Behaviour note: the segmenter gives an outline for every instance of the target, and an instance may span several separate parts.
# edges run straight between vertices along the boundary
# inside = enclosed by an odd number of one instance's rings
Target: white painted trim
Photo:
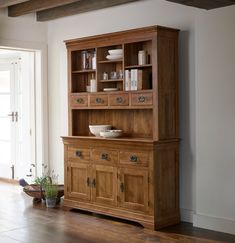
[[[49,161],[48,148],[49,143],[48,142],[48,100],[47,65],[47,44],[40,42],[32,42],[3,39],[0,38],[0,48],[7,49],[20,50],[31,51],[35,52],[35,61],[41,60],[41,61],[35,70],[35,76],[36,100],[37,110],[36,119],[38,118],[36,126],[36,154],[37,174],[40,175],[42,174],[42,163],[48,165]]]
[[[194,212],[193,210],[185,209],[181,208],[180,211],[180,217],[181,221],[186,222],[193,223],[193,218]]]
[[[235,234],[235,221],[230,219],[220,218],[213,217],[211,216],[198,214],[194,214],[193,217],[193,226],[196,227],[208,229],[210,230],[222,232],[231,234]]]

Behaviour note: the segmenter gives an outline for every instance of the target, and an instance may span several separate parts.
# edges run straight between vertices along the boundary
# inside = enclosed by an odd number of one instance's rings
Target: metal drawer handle
[[[108,154],[104,153],[101,154],[101,159],[104,160],[108,160]]]
[[[144,103],[146,98],[144,97],[146,96],[139,96],[138,99],[139,104],[140,103]]]
[[[133,162],[137,162],[137,156],[135,155],[131,155],[130,157],[130,161]]]
[[[123,192],[124,192],[125,187],[124,189],[124,183],[121,183],[120,186],[120,191]]]
[[[77,151],[75,152],[76,156],[77,157],[81,157],[82,153],[81,151]]]
[[[124,101],[122,97],[118,97],[117,96],[116,101],[118,104],[122,104]]]
[[[100,98],[96,98],[96,103],[99,104],[103,103],[103,100]]]
[[[84,102],[83,98],[79,98],[75,101],[77,101],[77,103],[82,104],[80,103],[84,103]]]
[[[92,184],[93,187],[96,187],[96,181],[97,180],[93,179]]]
[[[87,185],[89,188],[90,184],[90,179],[91,178],[87,177]]]

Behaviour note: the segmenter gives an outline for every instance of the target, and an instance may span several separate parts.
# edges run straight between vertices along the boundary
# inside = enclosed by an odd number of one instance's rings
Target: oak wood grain
[[[17,4],[22,3],[27,1],[29,0],[0,0],[0,8],[2,8]]]
[[[47,10],[37,12],[37,20],[40,21],[46,21],[58,18],[67,16],[86,12],[115,6],[122,4],[138,1],[141,1],[139,0],[98,0],[100,1],[94,0],[80,0],[79,2],[65,5],[66,6],[62,6]]]
[[[8,16],[11,17],[15,17],[27,14],[38,11],[52,8],[76,2],[78,2],[81,0],[49,0],[51,1],[43,0],[39,0],[41,1],[35,0],[31,0],[29,1],[24,1],[21,3],[16,4],[9,7],[8,8]]]
[[[69,125],[70,137],[63,137],[63,141],[67,150],[71,147],[90,150],[91,154],[90,158],[87,162],[89,178],[92,178],[92,184],[88,183],[90,190],[91,200],[86,200],[65,195],[65,206],[73,208],[81,209],[127,219],[132,220],[152,229],[157,229],[179,222],[179,205],[178,201],[179,187],[179,171],[178,102],[178,30],[157,26],[144,28],[66,41],[68,53],[68,65],[69,109]],[[123,72],[127,69],[137,69],[150,76],[148,89],[133,91],[101,92],[106,82],[100,80],[104,71],[112,72],[121,68]],[[98,92],[94,93],[84,93],[83,85],[91,72],[75,71],[79,66],[80,53],[84,50],[97,50],[97,67],[96,72]],[[123,129],[123,138],[109,139],[92,136],[87,127],[91,125],[110,124],[115,129]],[[121,60],[109,62],[104,60],[110,49],[119,49],[123,49],[124,55]],[[139,50],[145,50],[148,55],[147,65],[142,66],[137,63],[137,56]],[[89,102],[75,105],[71,101],[71,97],[80,97]],[[75,182],[67,182],[78,184],[82,183],[78,177],[73,175]],[[65,158],[65,166],[71,164],[71,158]],[[79,174],[78,168],[74,168],[74,174]],[[117,87],[116,81],[109,84]],[[67,172],[67,178],[72,177]],[[79,187],[74,191],[80,191]],[[77,160],[78,164],[83,161]]]
[[[177,3],[186,5],[200,8],[209,10],[210,9],[218,8],[228,6],[233,5],[235,4],[235,0],[166,0],[168,1]]]

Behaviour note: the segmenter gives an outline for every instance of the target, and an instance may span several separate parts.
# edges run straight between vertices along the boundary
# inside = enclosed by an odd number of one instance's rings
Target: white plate
[[[107,92],[108,91],[118,91],[118,88],[104,88],[103,91]]]
[[[102,137],[109,138],[114,138],[122,136],[122,130],[107,130],[109,131],[104,131],[100,132],[100,136]]]
[[[105,57],[109,60],[115,60],[122,59],[123,55],[108,55]]]
[[[110,50],[108,51],[110,55],[122,55],[123,54],[123,50],[121,49],[112,49],[114,50]]]

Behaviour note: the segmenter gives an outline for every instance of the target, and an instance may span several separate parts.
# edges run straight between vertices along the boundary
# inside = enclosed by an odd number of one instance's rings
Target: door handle
[[[18,112],[15,112],[15,121],[18,122]]]
[[[124,192],[125,186],[124,188],[124,184],[123,181],[120,185],[120,191],[123,192]]]
[[[12,122],[14,122],[14,115],[15,117],[14,112],[12,112],[7,115],[12,117]]]
[[[96,181],[97,180],[93,179],[92,184],[93,187],[96,187]]]

